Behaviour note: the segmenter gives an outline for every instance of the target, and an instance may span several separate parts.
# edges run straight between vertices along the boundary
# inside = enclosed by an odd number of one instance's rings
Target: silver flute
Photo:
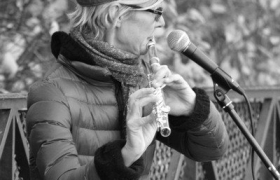
[[[158,129],[163,137],[167,137],[171,134],[171,130],[169,126],[168,114],[170,110],[170,107],[165,104],[164,99],[164,95],[162,91],[162,87],[163,89],[165,85],[164,86],[156,88],[155,89],[154,94],[160,98],[160,99],[153,107],[153,112],[156,116],[156,120]],[[159,65],[160,60],[157,56],[157,54],[155,44],[155,40],[153,39],[148,43],[148,47],[149,63],[151,67]],[[148,74],[149,86],[150,87],[152,87],[151,83],[153,74]]]

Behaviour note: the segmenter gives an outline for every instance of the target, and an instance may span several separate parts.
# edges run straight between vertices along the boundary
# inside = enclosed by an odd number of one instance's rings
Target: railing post
[[[198,180],[199,175],[197,174],[199,173],[198,170],[198,162],[192,160],[186,157],[185,156],[186,164],[186,165],[184,169],[184,178],[182,179],[186,180],[184,179],[189,180]]]
[[[185,156],[175,150],[172,150],[173,153],[172,153],[169,169],[169,174],[168,172],[166,180],[179,180],[180,172],[181,170],[184,157]]]
[[[14,176],[15,168],[16,168],[14,156],[15,148],[15,122],[13,118],[13,112],[9,110],[1,110],[0,114],[1,130],[1,135],[2,137],[0,143],[0,176],[2,180],[14,180]]]
[[[17,164],[20,168],[18,171],[19,171],[19,176],[26,180],[30,179],[29,164],[29,149],[27,140],[26,135],[23,130],[23,125],[19,116],[19,113],[17,113],[15,121],[15,153],[16,157],[15,157]]]
[[[274,163],[274,152],[273,152],[276,147],[275,145],[275,141],[276,137],[274,137],[276,129],[275,111],[276,99],[265,99],[263,103],[258,122],[257,129],[255,136],[255,138],[260,145],[260,146],[264,151],[272,162]],[[259,157],[256,154],[254,157],[254,167],[256,178],[269,180],[270,179],[272,180],[273,178],[270,173],[261,161]],[[246,175],[245,179],[252,179],[251,164],[250,162],[247,167]]]
[[[215,161],[213,161],[209,162],[203,163],[203,168],[205,171],[205,175],[206,179],[213,180],[218,180],[218,176],[217,169]]]
[[[22,126],[23,128],[20,118],[19,113],[17,109],[0,109],[0,174],[1,180],[12,180],[18,177],[22,178],[25,180],[30,180],[29,171],[29,149],[27,143],[26,137],[23,131]]]

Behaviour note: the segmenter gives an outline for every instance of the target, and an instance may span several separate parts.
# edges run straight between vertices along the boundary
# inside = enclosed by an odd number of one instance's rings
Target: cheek
[[[154,26],[153,22],[155,21],[150,21],[150,18],[148,19],[144,17],[133,17],[135,18],[129,20],[125,22],[121,25],[121,32],[118,37],[120,42],[130,51],[139,54],[146,53],[143,51],[146,51],[146,46],[148,42],[148,40],[153,34],[154,30]]]
[[[151,33],[147,33],[149,32],[144,29],[139,27],[133,26],[129,26],[131,27],[124,28],[121,33],[118,37],[120,42],[125,45],[129,48],[133,48],[133,52],[135,50],[139,50],[139,48],[141,49],[143,45],[148,42],[147,40],[151,35]]]
[[[124,33],[131,41],[135,41],[139,43],[139,40],[141,43],[141,40],[144,41],[152,34],[153,30],[153,26],[149,25],[146,23],[142,21],[138,21],[138,23],[130,24],[131,25],[126,27],[128,28],[125,28]]]
[[[148,20],[143,18],[140,18],[136,19],[136,22],[134,26],[135,26],[135,34],[143,38],[147,38],[148,37],[152,35],[150,34],[152,34],[154,30],[154,26],[153,21],[146,21]]]

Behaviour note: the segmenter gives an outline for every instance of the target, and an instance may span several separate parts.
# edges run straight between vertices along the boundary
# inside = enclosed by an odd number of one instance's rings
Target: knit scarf
[[[119,113],[119,120],[121,127],[121,137],[125,139],[126,133],[126,124],[127,104],[128,98],[135,88],[144,82],[146,77],[144,71],[139,62],[139,56],[120,50],[115,48],[109,44],[103,41],[94,40],[93,38],[87,37],[90,35],[84,34],[82,35],[77,29],[73,29],[70,33],[70,36],[77,42],[85,48],[88,53],[92,58],[92,61],[99,66],[108,69],[111,73],[116,86],[115,91],[116,98],[118,103]]]

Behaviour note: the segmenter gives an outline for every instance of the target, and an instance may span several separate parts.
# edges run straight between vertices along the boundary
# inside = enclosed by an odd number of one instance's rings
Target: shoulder
[[[27,106],[28,108],[33,104],[40,101],[52,101],[67,102],[65,97],[63,93],[55,84],[55,83],[45,80],[40,80],[30,86],[30,87],[27,100]]]
[[[60,63],[56,62],[50,68],[42,79],[32,84],[29,89],[28,96],[28,107],[29,107],[33,104],[39,101],[57,101],[66,103],[67,99],[65,95],[65,91],[68,89],[72,90],[69,87],[69,83],[71,84],[74,82],[78,82],[79,80],[74,74],[62,65]]]

